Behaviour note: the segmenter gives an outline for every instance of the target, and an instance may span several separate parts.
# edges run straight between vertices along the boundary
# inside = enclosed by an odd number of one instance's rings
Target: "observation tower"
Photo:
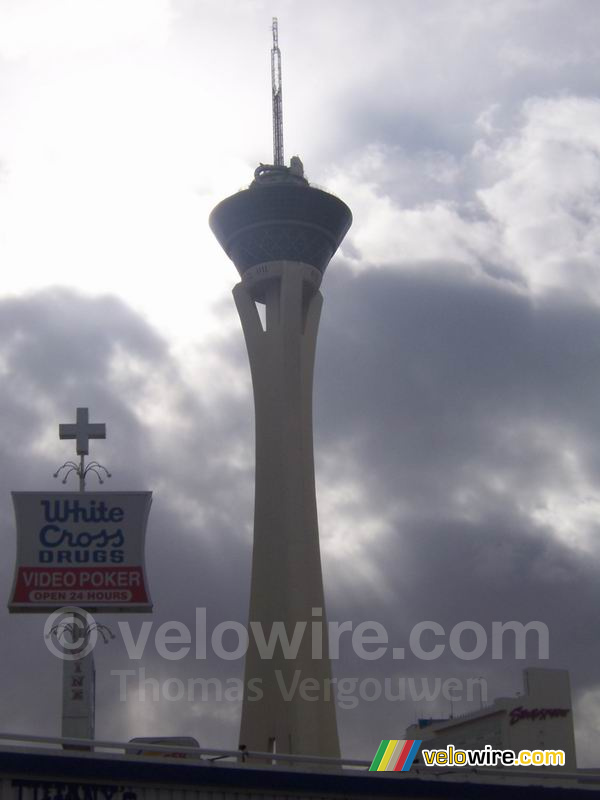
[[[245,688],[239,742],[249,750],[340,757],[327,636],[315,490],[312,421],[313,370],[322,298],[319,288],[325,270],[352,223],[351,211],[340,199],[307,183],[300,158],[292,157],[289,167],[284,165],[282,111],[281,55],[278,44],[277,19],[273,19],[271,61],[273,110],[273,165],[259,165],[250,187],[221,201],[210,214],[210,227],[242,278],[232,291],[243,328],[251,370],[255,410],[256,459],[254,533],[249,624],[250,641],[245,664]],[[258,623],[266,640],[283,626],[289,642],[303,634],[296,656],[286,658],[279,642],[271,658],[261,658],[252,623]],[[256,304],[265,305],[264,327]]]

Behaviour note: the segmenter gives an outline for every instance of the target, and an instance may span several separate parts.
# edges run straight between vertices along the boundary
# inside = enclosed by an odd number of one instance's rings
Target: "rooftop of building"
[[[242,789],[247,797],[263,795],[267,792],[285,793],[289,797],[422,797],[435,798],[456,797],[459,790],[461,798],[513,798],[516,789],[526,789],[528,798],[559,797],[579,797],[600,789],[600,770],[579,770],[567,773],[546,773],[539,770],[450,769],[418,767],[407,773],[368,773],[369,762],[267,754],[246,754],[244,762],[240,753],[233,751],[151,745],[151,751],[139,751],[140,743],[128,743],[56,739],[43,737],[0,734],[0,781],[8,781],[21,800],[37,797],[37,791],[72,786],[72,796],[85,796],[92,788],[98,798],[102,798],[102,788],[111,789],[112,800],[137,800],[149,788],[160,799],[161,787],[167,787],[171,798],[173,791],[213,791],[225,797]]]

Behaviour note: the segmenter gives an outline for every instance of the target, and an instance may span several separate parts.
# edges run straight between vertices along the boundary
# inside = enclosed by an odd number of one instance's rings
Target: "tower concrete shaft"
[[[351,211],[340,199],[308,184],[298,159],[289,168],[281,165],[259,165],[251,186],[219,202],[209,217],[213,232],[242,277],[233,292],[244,331],[251,368],[255,408],[256,472],[254,538],[250,608],[250,636],[245,668],[245,683],[240,742],[251,750],[339,757],[339,749],[327,638],[315,492],[312,426],[312,388],[316,345],[322,298],[319,289],[324,271],[351,224]],[[287,654],[279,643],[272,651],[268,644],[276,637],[291,642]],[[256,303],[265,304],[265,327],[262,323]]]
[[[312,424],[312,396],[314,361],[322,298],[318,288],[322,275],[315,267],[297,262],[275,261],[250,268],[233,292],[241,320],[250,361],[255,407],[256,441],[256,473],[250,621],[251,633],[245,668],[245,692],[239,742],[251,750],[312,754],[340,757],[327,638],[315,491]],[[280,646],[269,659],[257,647],[257,622],[267,642],[281,628],[294,649],[296,637],[303,635],[295,657],[286,659]],[[265,299],[266,323],[264,330],[253,298],[258,293]],[[258,686],[263,696],[258,701],[252,685]],[[305,687],[310,687],[310,698],[306,699]]]

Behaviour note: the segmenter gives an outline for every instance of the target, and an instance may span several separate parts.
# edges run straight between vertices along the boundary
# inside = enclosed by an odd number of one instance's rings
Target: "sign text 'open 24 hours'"
[[[17,529],[17,565],[9,609],[13,611],[46,611],[66,605],[73,605],[93,611],[150,611],[151,607],[144,571],[144,546],[146,526],[151,502],[151,492],[112,492],[60,493],[12,492]]]

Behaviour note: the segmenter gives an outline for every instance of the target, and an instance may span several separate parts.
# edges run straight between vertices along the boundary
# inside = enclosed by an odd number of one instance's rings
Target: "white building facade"
[[[514,751],[531,750],[559,749],[565,752],[565,770],[576,770],[576,759],[573,718],[569,674],[567,670],[535,668],[524,669],[524,692],[513,698],[499,698],[491,705],[469,714],[445,720],[421,720],[407,729],[406,738],[423,739],[423,747],[444,748],[450,744],[463,749],[483,749],[488,745],[495,749],[509,749]]]

